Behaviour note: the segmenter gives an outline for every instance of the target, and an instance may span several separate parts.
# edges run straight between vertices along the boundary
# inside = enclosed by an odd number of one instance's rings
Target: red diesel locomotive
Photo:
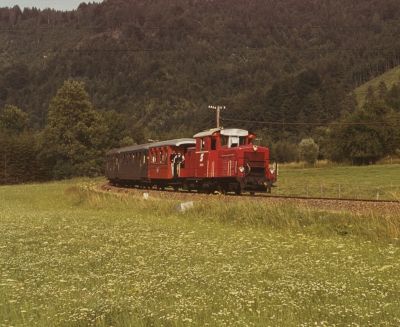
[[[240,195],[242,191],[257,192],[270,192],[271,188],[277,177],[277,166],[271,167],[269,148],[253,145],[255,135],[245,130],[239,129],[231,129],[215,128],[195,134],[193,139],[177,139],[127,147],[112,150],[107,153],[106,170],[106,176],[111,183],[117,185],[143,187],[147,188],[154,187],[162,189],[169,186],[175,189],[183,188],[189,190],[196,190],[200,192],[211,192],[218,191],[222,193],[233,192]]]

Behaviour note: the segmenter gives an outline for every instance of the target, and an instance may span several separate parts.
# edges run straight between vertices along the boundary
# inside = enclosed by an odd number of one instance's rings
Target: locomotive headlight
[[[241,167],[240,165],[239,170],[242,174],[245,170],[246,169],[242,166]]]
[[[253,145],[253,150],[256,151],[258,150],[258,146],[257,145]]]

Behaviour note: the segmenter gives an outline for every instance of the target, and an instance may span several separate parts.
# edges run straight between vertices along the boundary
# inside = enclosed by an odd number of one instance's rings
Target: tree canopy
[[[400,105],[400,82],[389,87],[382,82],[376,89],[369,89],[365,108],[358,108],[353,92],[355,87],[400,64],[400,40],[397,36],[400,22],[400,2],[396,0],[327,1],[303,0],[223,0],[219,1],[171,0],[108,0],[101,3],[82,3],[77,10],[62,12],[29,8],[0,8],[0,161],[0,182],[15,182],[52,177],[60,178],[101,173],[104,152],[108,149],[130,143],[141,143],[150,139],[165,139],[192,135],[197,131],[214,126],[214,113],[206,108],[211,104],[223,104],[229,109],[222,113],[222,126],[247,128],[262,135],[264,145],[271,145],[273,157],[280,161],[298,160],[299,141],[312,137],[320,148],[319,157],[356,163],[367,163],[399,151],[398,133]],[[21,158],[18,148],[28,154]],[[23,160],[32,165],[19,166]]]
[[[287,135],[295,143],[310,133],[311,129],[288,124],[293,123],[315,122],[328,123],[338,118],[342,112],[355,109],[350,91],[356,86],[400,63],[400,41],[397,35],[400,17],[400,3],[396,0],[361,0],[355,5],[353,0],[332,1],[296,0],[205,1],[182,0],[110,0],[100,3],[82,4],[76,11],[62,12],[13,7],[0,9],[0,108],[8,103],[17,105],[31,115],[33,125],[37,130],[45,126],[48,107],[51,98],[66,79],[84,80],[95,108],[128,115],[134,129],[148,138],[161,138],[186,135],[186,131],[197,131],[212,126],[213,113],[206,109],[209,104],[220,103],[230,108],[224,114],[225,118],[258,121],[284,122],[283,126],[268,126],[276,141]],[[241,127],[254,130],[263,127],[258,123],[242,123]],[[231,121],[225,121],[225,126],[239,125]]]
[[[43,133],[43,137],[42,156],[52,169],[55,178],[75,176],[95,175],[101,172],[103,163],[102,156],[104,153],[104,145],[107,134],[107,127],[103,119],[93,108],[88,94],[84,88],[84,84],[80,82],[69,80],[64,83],[50,103],[48,118],[48,122]]]
[[[331,143],[333,148],[332,153],[333,159],[340,161],[347,160],[357,164],[366,164],[373,163],[387,155],[394,154],[400,147],[400,114],[388,106],[382,101],[374,99],[370,102],[366,103],[364,107],[355,111],[355,112],[342,119],[341,124],[333,130]]]
[[[0,130],[7,131],[13,133],[20,133],[27,129],[28,125],[28,115],[23,111],[19,108],[13,105],[6,105],[3,111],[0,115]]]

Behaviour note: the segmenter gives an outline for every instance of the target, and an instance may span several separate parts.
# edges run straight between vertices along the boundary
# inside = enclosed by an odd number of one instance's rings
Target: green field
[[[356,166],[336,166],[320,168],[290,168],[284,165],[279,171],[279,175],[277,185],[272,191],[274,195],[297,195],[315,197],[336,197],[347,198],[370,199],[381,199],[400,200],[400,164],[394,164],[392,165],[375,165],[358,167]]]
[[[361,106],[364,104],[367,93],[369,87],[372,87],[375,91],[378,90],[378,85],[383,81],[389,89],[394,84],[400,82],[400,65],[394,68],[381,75],[380,75],[356,88],[354,91],[358,105]]]
[[[173,194],[167,199],[157,199],[152,195],[146,202],[138,191],[133,195],[102,194],[94,191],[89,182],[72,181],[39,185],[0,187],[0,326],[280,326],[398,326],[400,322],[400,254],[399,247],[400,217],[373,212],[369,215],[327,212],[234,197],[207,196],[195,198],[194,208],[184,213],[177,212],[178,197]]]

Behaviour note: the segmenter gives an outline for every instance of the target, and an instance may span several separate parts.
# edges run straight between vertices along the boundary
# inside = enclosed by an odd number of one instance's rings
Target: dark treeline
[[[400,3],[396,0],[327,1],[305,0],[198,1],[178,0],[109,0],[99,4],[82,4],[76,11],[62,12],[46,10],[11,8],[0,9],[0,107],[9,104],[16,105],[29,113],[35,128],[44,128],[49,101],[64,81],[71,78],[85,81],[95,107],[130,114],[135,128],[154,138],[168,137],[172,129],[174,134],[182,134],[211,126],[213,116],[207,109],[208,104],[221,103],[230,106],[225,116],[245,119],[249,117],[266,120],[294,122],[303,120],[324,121],[338,118],[342,111],[354,109],[347,95],[355,86],[400,63]],[[279,139],[280,128],[273,133]]]
[[[65,81],[71,79],[84,82],[92,105],[106,123],[108,131],[121,132],[124,136],[108,134],[115,146],[124,141],[142,142],[149,138],[158,139],[190,135],[199,130],[214,126],[214,112],[206,108],[210,104],[223,104],[228,108],[223,114],[225,126],[248,128],[259,133],[267,144],[287,142],[291,146],[310,136],[317,140],[326,139],[329,122],[342,121],[359,110],[352,94],[354,87],[391,68],[400,64],[400,2],[396,0],[344,0],[340,1],[316,0],[232,0],[228,1],[170,0],[107,0],[100,4],[81,4],[77,10],[66,12],[18,8],[0,8],[0,111],[4,112],[8,105],[15,105],[28,115],[26,128],[18,134],[21,139],[28,133],[40,134],[47,128],[51,101]],[[320,154],[329,148],[320,141]],[[80,174],[69,167],[62,167],[72,174]],[[271,124],[260,124],[253,121],[271,122]]]
[[[104,158],[106,150],[115,147],[130,145],[134,143],[126,116],[113,111],[96,111],[93,106],[82,82],[67,80],[50,101],[45,128],[36,131],[32,129],[28,115],[18,107],[10,105],[5,106],[1,111],[0,118],[0,183],[15,183],[40,180],[67,178],[75,176],[96,176],[103,173],[104,165]]]

